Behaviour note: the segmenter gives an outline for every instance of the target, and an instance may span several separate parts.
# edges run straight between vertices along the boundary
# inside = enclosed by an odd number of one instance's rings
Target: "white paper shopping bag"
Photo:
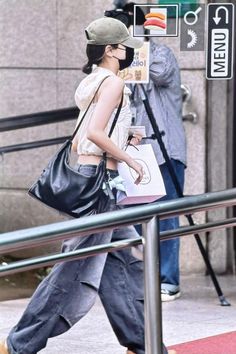
[[[134,183],[137,178],[137,173],[132,169],[125,163],[118,163],[118,169],[119,174],[124,180],[125,192],[118,190],[117,195],[117,204],[127,205],[130,204],[136,204],[149,203],[154,201],[166,195],[165,187],[161,173],[151,144],[143,144],[145,145],[128,146],[126,152],[131,156],[139,163],[143,166],[144,172],[144,176],[141,182],[137,185]]]

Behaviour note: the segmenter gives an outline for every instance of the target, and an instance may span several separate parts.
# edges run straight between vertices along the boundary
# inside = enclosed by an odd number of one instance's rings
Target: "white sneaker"
[[[161,289],[161,298],[162,302],[166,302],[171,301],[178,299],[181,295],[181,292],[179,290],[175,291],[171,291],[166,289]]]

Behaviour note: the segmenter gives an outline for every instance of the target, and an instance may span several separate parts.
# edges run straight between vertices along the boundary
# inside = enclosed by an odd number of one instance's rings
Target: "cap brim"
[[[143,45],[143,41],[140,40],[132,37],[129,37],[129,38],[122,42],[121,44],[123,44],[125,46],[136,49],[141,48]]]

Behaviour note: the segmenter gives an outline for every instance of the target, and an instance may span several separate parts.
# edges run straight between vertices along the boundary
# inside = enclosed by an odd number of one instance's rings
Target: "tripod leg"
[[[220,301],[221,306],[231,306],[231,305],[227,300],[222,292],[214,271],[209,260],[209,258],[203,245],[199,235],[198,234],[194,234],[194,236],[202,256],[208,270],[210,276],[214,285]],[[195,224],[191,215],[185,215],[191,226]]]
[[[156,138],[161,150],[169,171],[171,177],[177,193],[178,197],[183,197],[182,190],[172,165],[164,143],[162,139],[162,136],[158,126],[149,102],[147,94],[144,88],[143,84],[138,85],[140,95],[147,113],[149,119]],[[225,298],[220,287],[218,282],[214,271],[212,267],[208,256],[200,238],[198,234],[195,234],[195,239],[197,243],[202,256],[212,280],[219,298],[220,302],[222,306],[230,306],[230,304]],[[195,225],[194,221],[191,215],[185,215],[188,221],[190,226]]]

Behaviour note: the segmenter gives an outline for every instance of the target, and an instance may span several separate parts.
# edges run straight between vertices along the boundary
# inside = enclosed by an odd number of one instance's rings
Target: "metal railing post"
[[[144,248],[144,297],[145,319],[145,353],[150,354],[163,354],[162,337],[162,314],[161,293],[160,270],[160,246],[159,223],[159,218],[154,217],[147,223],[143,224]]]

